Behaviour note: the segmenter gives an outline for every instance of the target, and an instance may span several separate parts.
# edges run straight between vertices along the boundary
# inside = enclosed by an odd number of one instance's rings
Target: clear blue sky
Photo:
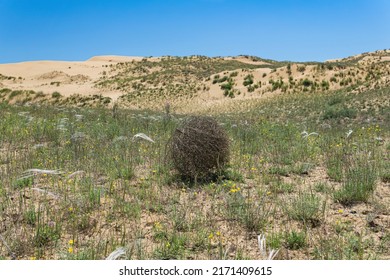
[[[256,0],[149,0],[139,1],[110,0],[0,0],[0,63],[34,60],[84,60],[96,55],[110,54],[135,56],[190,55],[224,56],[246,54],[279,60],[308,61],[314,60],[319,61],[334,58],[345,57],[363,52],[390,48],[390,1],[384,0]]]

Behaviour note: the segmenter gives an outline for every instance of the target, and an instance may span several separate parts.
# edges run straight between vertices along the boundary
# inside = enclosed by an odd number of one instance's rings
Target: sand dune
[[[120,102],[125,101],[129,106],[150,107],[155,101],[160,107],[161,100],[177,100],[181,97],[184,105],[192,106],[197,103],[230,102],[222,86],[229,80],[231,91],[235,100],[259,98],[282,93],[290,93],[306,91],[336,90],[347,86],[356,85],[369,82],[366,88],[389,85],[390,51],[377,51],[377,52],[361,54],[341,59],[329,60],[330,65],[279,62],[251,56],[239,56],[208,58],[195,56],[182,58],[176,57],[150,57],[109,55],[95,56],[85,61],[34,61],[5,64],[0,64],[0,88],[7,88],[13,90],[32,90],[36,92],[41,92],[50,96],[54,92],[58,92],[65,97],[76,95],[84,96],[99,95],[110,98],[114,101],[124,94]],[[377,65],[375,76],[369,75],[373,65]],[[226,79],[222,82],[214,81],[216,76]],[[250,86],[244,82],[247,78],[252,79]],[[221,67],[221,58],[225,61],[225,68]],[[145,59],[156,64],[143,63]],[[238,65],[229,61],[237,61],[243,63]],[[374,79],[382,74],[383,79]],[[208,77],[203,76],[206,71]],[[331,61],[341,64],[332,64]],[[232,69],[232,65],[238,68]]]
[[[11,79],[2,81],[3,86],[15,90],[28,90],[41,91],[44,93],[51,93],[55,91],[59,91],[65,96],[73,94],[100,94],[114,98],[120,95],[116,92],[110,91],[105,91],[94,87],[94,82],[98,80],[109,65],[111,60],[112,56],[106,56],[102,57],[95,57],[86,61],[36,61],[6,64],[0,64],[0,75],[11,77],[15,77],[15,80]],[[126,60],[131,61],[132,58],[118,58],[115,63]]]

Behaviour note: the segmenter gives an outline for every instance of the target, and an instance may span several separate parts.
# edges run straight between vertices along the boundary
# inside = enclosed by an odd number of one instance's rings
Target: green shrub
[[[253,79],[253,75],[252,74],[248,74],[250,75],[247,75],[244,79],[243,85],[245,86],[252,85],[254,81]]]
[[[370,164],[360,159],[357,163],[346,172],[346,177],[341,189],[334,194],[334,199],[339,202],[345,205],[349,205],[354,203],[363,202],[367,202],[369,198],[372,194],[374,190],[376,182],[377,177],[377,173],[375,168]]]
[[[52,93],[52,98],[58,99],[59,98],[62,96],[59,92],[56,91]]]
[[[300,232],[292,231],[290,233],[286,234],[286,247],[289,249],[293,250],[297,250],[303,248],[306,244],[306,236],[304,232]]]
[[[302,81],[302,85],[306,87],[308,87],[312,85],[313,83],[313,82],[306,78]]]
[[[294,220],[301,221],[305,223],[311,222],[312,223],[316,223],[319,221],[320,209],[320,199],[315,194],[301,193],[295,197],[291,199],[285,208],[287,215]]]
[[[351,108],[335,106],[329,106],[331,107],[327,107],[322,117],[323,120],[330,119],[336,119],[349,117],[347,118],[355,118],[357,114],[357,112],[355,109]]]

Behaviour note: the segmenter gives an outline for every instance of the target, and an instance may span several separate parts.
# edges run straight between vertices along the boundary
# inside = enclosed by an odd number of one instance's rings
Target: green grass
[[[389,89],[379,89],[352,95],[343,91],[319,94],[304,93],[284,95],[264,101],[248,103],[245,111],[233,111],[228,114],[212,112],[226,130],[231,141],[231,158],[229,168],[211,181],[192,184],[182,181],[166,159],[166,145],[173,131],[185,115],[172,115],[168,119],[164,112],[120,110],[114,116],[109,109],[50,106],[14,106],[0,103],[0,214],[3,228],[1,235],[8,246],[0,241],[0,259],[8,259],[14,256],[18,259],[103,259],[119,246],[125,246],[127,259],[256,259],[261,257],[257,246],[257,235],[264,234],[270,247],[281,251],[276,258],[335,259],[389,259],[388,240],[389,230],[385,223],[390,212],[387,196],[382,192],[388,188],[390,113],[388,101]],[[355,109],[355,116],[346,118],[343,114],[324,119],[324,113],[330,107],[341,106]],[[62,174],[39,174],[23,179],[23,172],[31,168],[61,170]],[[156,142],[133,139],[134,134],[143,132]],[[368,222],[355,228],[354,218]],[[366,212],[353,208],[361,206],[373,209]],[[303,131],[318,133],[304,138]],[[348,130],[354,131],[347,137]]]
[[[346,205],[360,202],[367,202],[372,195],[375,189],[377,177],[377,173],[376,169],[373,165],[369,163],[367,158],[358,160],[357,158],[357,162],[353,162],[351,167],[349,167],[346,173],[346,177],[341,189],[334,193],[335,200],[341,203]]]

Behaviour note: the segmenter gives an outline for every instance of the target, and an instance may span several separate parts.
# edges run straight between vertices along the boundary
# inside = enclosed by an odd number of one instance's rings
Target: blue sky
[[[141,1],[105,0],[0,0],[0,63],[36,60],[85,60],[93,56],[109,54],[134,56],[191,55],[224,56],[246,54],[279,60],[306,61],[322,61],[327,59],[343,57],[364,52],[390,48],[390,1],[384,0],[267,0],[181,0],[147,0]]]

